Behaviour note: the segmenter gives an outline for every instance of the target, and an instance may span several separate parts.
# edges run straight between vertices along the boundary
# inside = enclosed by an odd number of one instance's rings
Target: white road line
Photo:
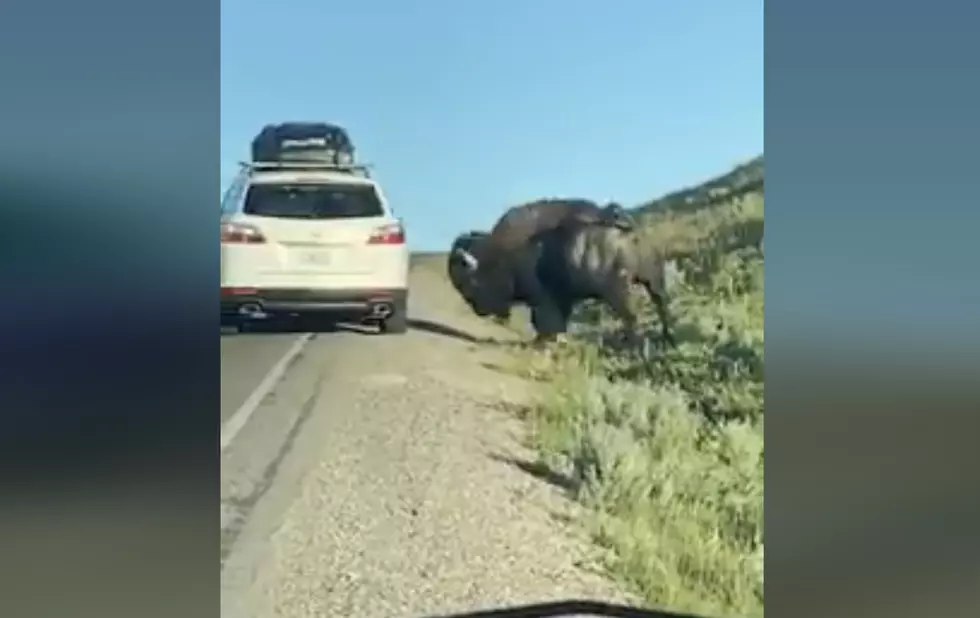
[[[270,370],[247,399],[221,427],[220,446],[220,452],[224,452],[244,426],[263,400],[275,387],[285,372],[290,363],[302,350],[312,337],[312,333],[308,333],[299,337],[281,359]]]

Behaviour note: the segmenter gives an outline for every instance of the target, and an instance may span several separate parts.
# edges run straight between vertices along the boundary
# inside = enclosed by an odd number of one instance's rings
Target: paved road
[[[575,598],[621,600],[623,595],[610,583],[575,566],[590,563],[591,547],[556,527],[555,515],[572,517],[570,504],[558,490],[529,474],[517,463],[533,460],[534,453],[519,443],[524,428],[512,413],[495,409],[503,401],[516,406],[528,393],[528,383],[491,368],[509,360],[503,348],[474,345],[472,337],[513,337],[502,328],[453,309],[454,293],[440,276],[414,273],[411,310],[416,326],[403,336],[364,335],[346,329],[311,337],[271,391],[221,451],[221,613],[223,618],[316,618],[335,616],[416,618],[516,603]],[[288,353],[302,334],[249,334],[222,339],[224,414],[233,413],[250,391]]]
[[[346,329],[311,336],[297,333],[226,335],[222,337],[221,558],[222,618],[319,618],[325,616],[384,616],[413,618],[516,603],[568,598],[622,599],[612,584],[574,566],[590,562],[590,547],[555,527],[555,514],[571,517],[569,503],[558,490],[530,475],[515,462],[531,461],[535,454],[519,443],[524,428],[512,413],[495,409],[503,401],[515,406],[528,395],[528,385],[517,377],[491,369],[509,358],[501,347],[474,345],[473,336],[511,338],[513,334],[474,316],[463,307],[439,268],[412,270],[410,312],[416,323],[404,336],[377,336]],[[280,360],[296,351],[287,369]]]
[[[260,382],[286,353],[300,335],[296,333],[258,333],[236,334],[222,331],[221,340],[221,422],[224,423],[245,401]]]

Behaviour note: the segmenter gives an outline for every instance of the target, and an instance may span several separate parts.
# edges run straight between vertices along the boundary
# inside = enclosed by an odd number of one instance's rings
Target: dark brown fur
[[[539,258],[541,271],[555,274],[563,272],[564,280],[560,283],[562,296],[578,300],[599,299],[607,303],[622,321],[627,332],[632,335],[636,331],[637,317],[631,302],[631,286],[639,283],[645,290],[656,308],[660,321],[663,341],[672,345],[676,344],[670,331],[669,298],[666,288],[666,261],[664,256],[654,248],[644,244],[639,234],[603,225],[575,225],[555,231],[551,237],[542,238],[542,253]]]
[[[501,276],[488,286],[480,273],[465,265],[465,256],[455,250],[462,249],[470,253],[485,254],[489,236],[469,234],[457,238],[450,256],[450,277],[455,287],[479,315],[502,315],[508,313],[513,304],[524,302],[531,306],[536,316],[534,325],[540,336],[546,338],[566,330],[574,305],[585,299],[598,299],[606,302],[621,319],[628,333],[634,338],[637,319],[630,300],[632,283],[639,283],[643,286],[656,306],[661,323],[664,343],[674,344],[669,327],[668,295],[665,289],[665,259],[658,252],[642,243],[638,234],[602,224],[572,223],[536,236],[534,240],[511,253],[511,267],[499,271]],[[533,269],[556,313],[553,325],[541,313],[552,309],[542,307],[533,295],[529,294],[517,273]]]
[[[510,208],[500,218],[487,236],[466,251],[454,251],[454,255],[459,255],[473,274],[468,285],[472,289],[480,288],[481,303],[470,303],[479,314],[503,316],[509,313],[510,303],[504,301],[520,289],[530,305],[537,310],[544,329],[556,332],[560,329],[562,308],[555,304],[555,298],[537,272],[533,260],[527,259],[525,248],[534,245],[534,238],[574,225],[602,225],[624,229],[633,229],[633,221],[618,204],[611,203],[603,208],[588,200],[577,198],[539,200]]]
[[[570,223],[596,224],[605,221],[607,211],[590,200],[578,198],[547,198],[512,207],[504,213],[490,231],[487,247],[491,252],[490,258],[518,250],[537,235]]]

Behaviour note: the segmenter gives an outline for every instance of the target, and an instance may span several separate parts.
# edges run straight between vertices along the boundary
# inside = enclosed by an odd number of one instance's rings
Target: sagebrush
[[[671,290],[677,349],[663,351],[651,346],[645,359],[619,344],[619,323],[599,304],[578,311],[573,343],[527,357],[525,371],[552,384],[531,415],[534,439],[544,463],[573,479],[577,499],[590,507],[587,524],[597,542],[609,549],[608,569],[638,591],[650,604],[707,615],[752,616],[763,615],[763,561],[764,261],[760,247],[763,225],[763,196],[760,188],[705,207],[678,211],[645,207],[642,219],[647,240],[664,249],[677,263]],[[644,324],[653,340],[656,327],[653,311],[647,311]]]

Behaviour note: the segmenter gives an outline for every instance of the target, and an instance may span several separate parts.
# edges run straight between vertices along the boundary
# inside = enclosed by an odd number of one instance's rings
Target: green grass
[[[596,542],[608,549],[607,569],[653,605],[711,616],[758,616],[763,614],[763,529],[764,291],[763,258],[756,246],[763,229],[762,157],[750,162],[759,173],[748,189],[718,190],[718,179],[710,191],[691,189],[682,209],[676,196],[643,206],[642,217],[647,237],[677,258],[680,273],[672,304],[679,349],[650,353],[655,357],[653,377],[636,356],[617,346],[593,343],[613,340],[620,326],[601,305],[584,308],[577,315],[582,332],[572,343],[545,353],[530,353],[521,362],[525,374],[551,383],[529,417],[534,442],[544,464],[576,480],[576,498],[589,507],[584,521]],[[657,328],[647,307],[648,328]],[[744,181],[746,167],[733,176]]]

